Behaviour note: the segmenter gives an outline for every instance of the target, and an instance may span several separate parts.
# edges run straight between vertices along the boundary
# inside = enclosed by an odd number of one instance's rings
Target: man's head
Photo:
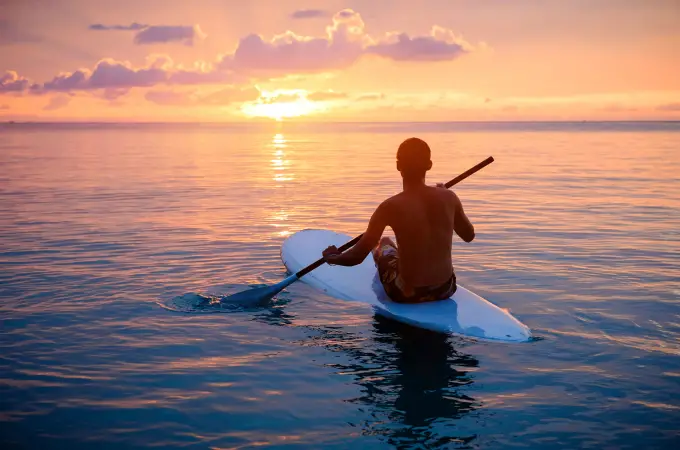
[[[397,168],[401,173],[403,178],[408,179],[421,179],[425,177],[425,173],[432,168],[430,148],[426,142],[417,138],[409,138],[402,142],[397,151]]]

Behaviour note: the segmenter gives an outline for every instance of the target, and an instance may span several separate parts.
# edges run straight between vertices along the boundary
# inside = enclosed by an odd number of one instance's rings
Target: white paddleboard
[[[451,333],[486,340],[514,342],[525,342],[531,338],[531,330],[506,311],[459,285],[453,296],[449,299],[419,304],[399,304],[388,299],[380,280],[371,254],[361,264],[351,267],[323,265],[301,278],[303,282],[320,290],[333,297],[347,301],[353,301],[371,305],[378,314],[415,326],[440,332]],[[331,231],[310,229],[300,231],[288,237],[282,244],[281,257],[284,264],[290,272],[295,273],[320,258],[324,249],[331,245],[340,246],[353,238],[349,236]]]

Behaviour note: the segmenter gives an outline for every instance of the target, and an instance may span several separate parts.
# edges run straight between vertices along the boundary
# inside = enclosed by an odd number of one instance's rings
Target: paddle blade
[[[221,300],[222,302],[235,303],[246,305],[251,305],[262,304],[268,302],[277,294],[290,284],[299,278],[292,274],[291,276],[274,285],[248,289],[225,297]]]

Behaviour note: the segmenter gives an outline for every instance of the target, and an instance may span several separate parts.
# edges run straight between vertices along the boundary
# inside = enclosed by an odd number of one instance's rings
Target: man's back
[[[447,189],[430,187],[425,184],[426,173],[432,166],[430,147],[422,139],[408,138],[397,149],[397,170],[402,174],[403,192],[386,200],[375,210],[361,239],[349,250],[342,254],[334,245],[323,251],[324,259],[329,263],[349,266],[360,264],[371,251],[386,294],[394,301],[404,303],[414,303],[439,300],[450,297],[456,290],[456,279],[451,260],[452,237],[454,232],[467,242],[474,240],[474,228],[468,219],[457,196]],[[388,225],[394,232],[398,241],[396,245],[387,237],[380,237]]]
[[[462,211],[462,207],[455,193],[446,189],[424,186],[409,189],[386,200],[387,223],[393,230],[397,239],[397,245],[399,256],[399,272],[404,282],[413,287],[438,285],[448,280],[453,274],[451,253],[453,232],[457,231],[465,239],[469,233],[468,227],[472,227]],[[463,222],[457,226],[456,220]]]

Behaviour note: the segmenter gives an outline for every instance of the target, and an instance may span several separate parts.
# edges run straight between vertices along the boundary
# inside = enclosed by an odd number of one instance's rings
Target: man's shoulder
[[[383,200],[376,209],[376,212],[386,218],[390,217],[395,210],[401,202],[400,194],[396,194]]]
[[[457,202],[459,201],[459,197],[457,195],[454,191],[449,189],[445,189],[444,192],[447,198],[451,199]]]
[[[438,188],[434,188],[439,195],[443,198],[448,199],[453,199],[457,200],[459,198],[458,197],[453,190],[445,188],[437,187]]]
[[[397,205],[403,202],[404,197],[403,192],[398,193],[386,199],[381,203],[380,207],[384,208],[388,208],[392,206]]]
[[[442,188],[433,188],[436,189],[436,195],[438,199],[442,204],[442,206],[451,207],[455,209],[459,209],[461,204],[460,200],[454,191],[450,189]]]

